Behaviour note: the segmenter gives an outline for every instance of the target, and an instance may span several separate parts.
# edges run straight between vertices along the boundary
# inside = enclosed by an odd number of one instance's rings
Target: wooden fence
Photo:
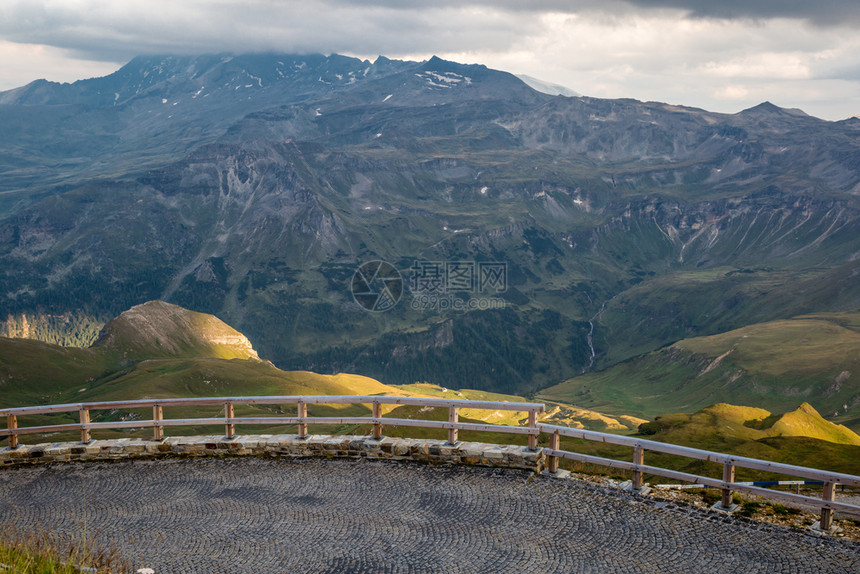
[[[841,484],[860,487],[860,477],[846,474],[714,452],[638,438],[539,423],[539,429],[550,435],[550,446],[542,452],[548,457],[547,465],[550,472],[556,472],[560,458],[632,471],[632,489],[638,491],[643,487],[643,474],[663,476],[686,482],[719,488],[722,492],[721,506],[728,510],[732,505],[733,491],[742,491],[792,503],[812,504],[821,508],[820,528],[829,531],[832,525],[833,511],[837,510],[860,516],[860,506],[835,501],[835,484]],[[735,467],[753,469],[822,481],[824,485],[822,499],[810,497],[735,482]],[[646,450],[723,464],[722,479],[718,479],[646,465],[643,460]],[[562,436],[630,447],[634,450],[632,462],[622,461],[577,453],[560,449],[560,440]]]
[[[0,436],[9,436],[9,447],[16,448],[19,443],[19,435],[67,431],[81,431],[81,442],[88,443],[91,439],[91,431],[105,429],[140,428],[153,427],[153,440],[161,441],[164,437],[164,427],[176,426],[224,425],[226,438],[234,438],[236,425],[297,425],[299,438],[306,438],[308,424],[371,424],[373,439],[382,438],[382,425],[447,429],[449,443],[457,443],[459,430],[497,432],[528,435],[529,449],[537,449],[537,437],[540,432],[537,426],[538,414],[544,411],[544,404],[384,396],[278,396],[151,399],[54,405],[0,409],[0,417],[6,417],[8,427],[0,432]],[[459,422],[459,410],[463,409],[498,410],[527,412],[527,426],[517,426]],[[448,421],[437,421],[382,417],[382,405],[434,407],[448,408]],[[306,413],[309,404],[371,404],[371,417],[311,417]],[[140,409],[152,408],[152,420],[91,422],[90,412],[95,410]],[[213,406],[224,405],[224,417],[181,419],[164,418],[163,408],[168,407]],[[236,405],[297,405],[297,416],[235,417]],[[19,427],[18,416],[79,412],[79,423],[25,427]]]
[[[20,435],[79,430],[82,443],[90,443],[92,430],[152,427],[154,441],[164,440],[164,427],[181,426],[224,425],[226,438],[236,437],[236,425],[296,425],[299,438],[307,437],[309,425],[371,424],[373,439],[381,439],[383,426],[410,426],[448,430],[448,443],[457,443],[459,430],[495,432],[528,435],[528,449],[536,450],[540,433],[550,434],[550,447],[543,449],[551,473],[557,472],[560,458],[632,471],[632,489],[642,489],[644,473],[719,488],[722,492],[722,507],[731,508],[733,491],[742,491],[792,503],[814,504],[821,509],[820,527],[824,530],[831,529],[834,510],[860,516],[860,506],[835,501],[835,484],[860,487],[860,477],[851,475],[691,448],[632,437],[538,423],[538,415],[546,410],[544,404],[385,396],[259,396],[158,399],[81,403],[0,409],[0,419],[6,417],[6,429],[0,429],[0,437],[9,437],[9,448],[18,448]],[[741,467],[822,481],[824,485],[822,499],[742,484],[735,481],[735,467]],[[723,464],[722,478],[718,479],[646,465],[643,458],[646,450]],[[631,447],[634,459],[630,462],[560,450],[560,436]],[[460,409],[526,412],[525,425],[519,426],[459,422]],[[448,408],[448,421],[437,421],[383,417],[382,405]],[[370,404],[371,416],[335,417],[308,416],[307,406],[314,404]],[[91,410],[152,409],[152,420],[91,422]],[[164,417],[164,407],[218,406],[223,405],[224,417],[170,419]],[[236,405],[296,405],[296,416],[235,416]],[[78,412],[79,423],[19,427],[18,416]]]

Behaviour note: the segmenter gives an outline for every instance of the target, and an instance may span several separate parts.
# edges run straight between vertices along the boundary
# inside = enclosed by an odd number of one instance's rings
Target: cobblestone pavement
[[[157,573],[437,572],[442,573],[534,572],[693,573],[860,572],[860,545],[642,497],[575,480],[556,479],[521,471],[354,460],[228,458],[188,460],[147,460],[111,463],[54,464],[0,470],[0,520],[33,525],[79,537],[85,532],[101,544],[112,543],[139,568],[150,567]]]

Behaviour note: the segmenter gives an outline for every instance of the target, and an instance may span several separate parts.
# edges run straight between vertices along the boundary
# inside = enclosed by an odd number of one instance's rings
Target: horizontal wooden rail
[[[78,411],[82,409],[95,410],[148,408],[158,405],[165,407],[188,406],[215,406],[227,404],[242,405],[285,405],[302,403],[307,404],[369,404],[376,403],[388,405],[435,407],[453,407],[486,410],[530,411],[543,412],[546,407],[540,403],[530,403],[491,401],[475,401],[463,399],[446,399],[367,395],[315,395],[313,396],[257,396],[151,399],[121,401],[78,403],[0,409],[0,417],[12,415],[16,416]]]
[[[89,442],[90,431],[107,429],[154,428],[153,440],[164,440],[163,427],[225,425],[225,436],[234,438],[236,425],[297,425],[300,437],[305,438],[308,424],[341,425],[372,424],[374,438],[380,439],[382,426],[411,426],[448,430],[451,444],[457,442],[458,430],[464,430],[528,435],[531,450],[535,450],[539,433],[536,422],[538,413],[544,411],[544,404],[532,403],[367,395],[331,395],[326,396],[254,396],[157,399],[79,403],[0,409],[0,417],[7,417],[7,429],[0,429],[0,436],[10,436],[10,448],[17,448],[19,435],[69,431],[80,431],[83,443]],[[459,422],[458,411],[464,408],[479,410],[527,411],[529,427],[477,423]],[[448,409],[448,422],[417,419],[386,418],[382,416],[381,405],[435,407]],[[372,417],[307,417],[308,404],[372,404]],[[101,422],[90,422],[90,412],[96,410],[143,409],[152,408],[153,419]],[[297,404],[297,416],[271,416],[235,417],[235,405],[288,405]],[[203,418],[165,419],[162,412],[164,407],[193,407],[197,406],[224,406],[224,416]],[[18,425],[18,416],[54,414],[66,412],[78,412],[79,423],[22,427]]]
[[[551,435],[551,448],[543,451],[549,459],[548,466],[554,472],[557,468],[559,458],[633,471],[632,489],[641,490],[643,474],[651,474],[718,488],[722,491],[721,507],[727,508],[731,507],[732,492],[737,491],[746,492],[793,503],[816,504],[821,510],[821,530],[829,530],[832,525],[832,514],[834,510],[860,516],[860,506],[834,501],[834,484],[860,486],[860,477],[847,474],[743,457],[644,439],[539,423],[537,428]],[[734,481],[735,467],[740,467],[814,479],[824,482],[822,499],[788,493],[740,483]],[[723,480],[651,466],[644,464],[644,453],[647,450],[723,464]],[[624,446],[633,448],[633,461],[629,462],[560,450],[558,438],[561,436]]]
[[[804,477],[825,482],[833,482],[860,487],[860,477],[831,471],[810,468],[710,451],[633,437],[598,432],[539,423],[538,428],[545,433],[552,433],[557,432],[562,436],[590,440],[631,447],[640,447],[647,450],[724,464],[728,463],[737,466],[758,470]]]

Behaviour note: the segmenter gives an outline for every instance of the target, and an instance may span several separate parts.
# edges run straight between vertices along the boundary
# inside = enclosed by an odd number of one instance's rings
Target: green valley
[[[681,340],[662,349],[627,360],[606,370],[575,377],[541,391],[537,396],[544,400],[562,400],[609,413],[631,413],[650,418],[668,411],[690,412],[718,402],[759,406],[776,410],[788,410],[805,401],[827,415],[828,420],[842,423],[855,430],[860,430],[860,332],[858,325],[859,313],[855,311],[798,316],[789,320],[760,323],[716,335]]]

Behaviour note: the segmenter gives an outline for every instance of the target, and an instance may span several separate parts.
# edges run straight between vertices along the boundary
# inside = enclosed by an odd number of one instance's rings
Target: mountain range
[[[546,94],[505,72],[433,58],[423,62],[277,54],[139,57],[109,76],[65,84],[40,81],[0,94],[0,315],[3,332],[88,347],[109,318],[145,301],[160,299],[221,317],[245,334],[263,358],[284,369],[360,373],[390,384],[424,383],[522,395],[655,352],[670,353],[679,341],[810,314],[849,312],[860,307],[860,119],[829,122],[767,103],[731,115],[660,103]],[[402,278],[401,298],[389,310],[370,312],[353,296],[358,268],[372,261],[386,261]],[[427,280],[465,269],[471,281],[452,281],[446,290]],[[503,281],[482,284],[481,269],[495,269]],[[860,391],[853,391],[844,404],[860,405]],[[856,389],[850,372],[844,389]]]

